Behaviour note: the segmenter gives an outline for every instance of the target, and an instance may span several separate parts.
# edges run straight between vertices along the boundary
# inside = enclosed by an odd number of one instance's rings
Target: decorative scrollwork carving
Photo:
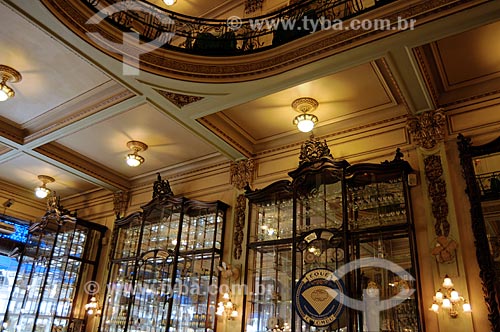
[[[240,259],[242,254],[242,247],[244,236],[245,217],[246,205],[246,198],[244,194],[240,194],[237,198],[235,213],[236,214],[234,226],[234,235],[233,239],[234,249],[233,255],[235,259]]]
[[[124,216],[129,200],[130,197],[128,192],[120,191],[118,191],[114,193],[113,199],[113,203],[115,215],[117,219],[118,219]]]
[[[250,159],[243,160],[237,161],[232,163],[230,169],[230,183],[234,186],[239,190],[243,189],[252,183],[255,165],[254,160]]]
[[[245,13],[248,14],[256,12],[257,10],[261,10],[263,5],[264,0],[245,0]]]
[[[157,173],[157,179],[154,183],[153,190],[153,199],[164,196],[173,196],[173,193],[170,187],[169,181],[167,180],[162,180],[160,174],[161,173]]]
[[[155,89],[158,93],[164,97],[178,107],[181,108],[192,103],[202,100],[204,97],[188,95],[177,93],[170,92],[158,89]]]
[[[430,111],[424,112],[418,116],[413,117],[408,120],[406,125],[409,132],[412,136],[416,143],[418,145],[426,149],[433,149],[439,142],[443,140],[445,136],[446,116],[442,110],[436,110],[434,111]]]
[[[441,177],[443,174],[441,159],[438,155],[430,155],[424,159],[424,167],[428,185],[428,193],[430,197],[432,206],[432,213],[435,219],[434,228],[436,236],[443,236],[448,237],[450,232],[450,225],[448,221],[448,214],[449,210],[447,200],[446,181]]]
[[[483,293],[488,310],[488,317],[491,323],[491,331],[500,331],[500,322],[499,291],[497,284],[497,274],[489,246],[486,226],[483,213],[480,188],[477,183],[474,170],[473,159],[480,156],[496,153],[500,150],[500,138],[486,144],[477,146],[473,146],[470,138],[464,136],[459,133],[457,142],[458,146],[460,160],[466,185],[465,191],[469,198],[470,204],[470,211],[472,223],[472,230],[474,237],[474,242],[476,249],[476,256],[480,271],[480,277],[482,281],[482,285]]]
[[[309,139],[302,144],[299,159],[299,165],[309,162],[314,162],[319,160],[322,158],[328,158],[333,159],[329,148],[325,140],[322,141],[312,135],[311,135]]]

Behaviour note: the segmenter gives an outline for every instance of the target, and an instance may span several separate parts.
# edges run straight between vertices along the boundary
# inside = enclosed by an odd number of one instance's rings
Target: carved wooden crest
[[[173,196],[173,193],[170,187],[168,180],[162,180],[160,174],[161,173],[157,173],[157,179],[154,183],[153,190],[153,199],[157,197],[166,196]]]
[[[299,159],[299,165],[309,162],[314,162],[319,160],[324,157],[333,159],[329,148],[325,140],[320,140],[312,135],[309,139],[302,144]]]

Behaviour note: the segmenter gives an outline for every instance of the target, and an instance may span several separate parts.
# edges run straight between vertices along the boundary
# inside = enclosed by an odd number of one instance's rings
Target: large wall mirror
[[[482,280],[485,299],[489,309],[489,318],[493,327],[493,331],[500,331],[499,301],[500,297],[500,137],[486,144],[474,146],[472,140],[460,134],[458,138],[458,144],[462,168],[467,187],[466,191],[469,197],[471,208],[472,228],[475,240],[476,254],[480,270],[480,276]]]

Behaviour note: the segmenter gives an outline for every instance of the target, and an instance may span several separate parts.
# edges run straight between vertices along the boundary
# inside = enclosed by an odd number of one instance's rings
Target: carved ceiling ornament
[[[114,212],[117,219],[122,218],[125,214],[129,201],[130,196],[128,192],[122,191],[115,191],[113,197],[113,202]]]
[[[425,149],[433,149],[440,142],[444,140],[446,127],[446,117],[442,109],[430,111],[424,112],[417,116],[408,119],[406,126],[413,139],[417,145]]]
[[[255,164],[254,160],[250,159],[242,160],[236,161],[231,164],[230,171],[230,183],[234,186],[239,190],[243,190],[244,188],[252,183],[253,179]]]
[[[242,255],[242,246],[244,238],[245,215],[246,211],[246,198],[244,194],[240,194],[237,198],[236,206],[235,211],[235,216],[234,231],[233,240],[234,248],[233,255],[235,259],[240,259]]]
[[[334,159],[327,144],[325,140],[321,140],[311,135],[309,139],[302,144],[299,159],[299,165],[309,162],[314,162],[319,160],[322,158],[327,158]]]
[[[202,100],[204,97],[183,94],[170,92],[158,89],[155,89],[158,93],[178,107],[181,108],[192,103]]]

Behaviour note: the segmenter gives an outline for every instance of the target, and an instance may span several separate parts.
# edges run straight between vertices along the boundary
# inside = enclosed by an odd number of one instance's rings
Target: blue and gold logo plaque
[[[334,272],[327,269],[320,268],[309,271],[303,275],[296,285],[295,298],[296,311],[303,321],[312,326],[319,327],[328,326],[337,320],[342,313],[344,306],[345,286],[342,280],[337,277]]]

